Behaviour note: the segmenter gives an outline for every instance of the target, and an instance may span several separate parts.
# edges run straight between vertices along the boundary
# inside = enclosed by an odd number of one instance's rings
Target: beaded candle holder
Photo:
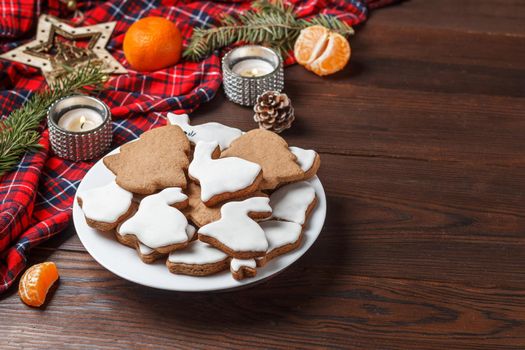
[[[272,49],[263,46],[255,45],[247,45],[235,48],[225,55],[222,60],[223,80],[224,88],[227,98],[233,102],[247,106],[253,106],[256,102],[257,96],[266,91],[271,90],[281,92],[284,86],[284,74],[282,60],[279,54]]]
[[[106,104],[100,100],[93,97],[81,95],[73,95],[57,100],[49,109],[47,118],[51,147],[55,154],[60,157],[66,159],[76,161],[93,159],[105,153],[111,144],[112,138],[111,115],[110,111]]]

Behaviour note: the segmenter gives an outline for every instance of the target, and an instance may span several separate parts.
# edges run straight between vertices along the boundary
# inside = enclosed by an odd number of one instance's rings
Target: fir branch
[[[61,98],[83,89],[87,86],[93,86],[100,89],[107,79],[107,75],[103,73],[100,66],[89,64],[75,71],[71,71],[66,75],[60,78],[46,90],[35,94],[22,106],[11,113],[8,118],[0,121],[0,177],[16,166],[25,152],[37,150],[39,146],[38,142],[40,138],[40,134],[37,130],[52,103]]]
[[[260,0],[251,5],[253,10],[235,16],[227,15],[221,21],[219,26],[207,29],[201,28],[195,28],[189,44],[183,54],[185,58],[196,61],[206,56],[215,50],[228,46],[238,41],[254,44],[262,44],[270,46],[279,51],[283,57],[287,56],[301,30],[311,25],[320,25],[346,36],[355,34],[352,27],[333,16],[319,15],[308,20],[297,19],[293,13],[293,7],[287,5],[281,0],[272,1],[266,0]]]

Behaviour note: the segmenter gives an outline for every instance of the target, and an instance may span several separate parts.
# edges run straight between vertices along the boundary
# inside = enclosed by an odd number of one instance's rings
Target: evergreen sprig
[[[22,106],[14,111],[5,119],[0,121],[0,177],[16,166],[26,151],[36,150],[40,147],[38,143],[41,135],[38,129],[41,124],[42,119],[46,116],[48,109],[52,103],[61,98],[83,89],[87,86],[92,86],[95,88],[102,88],[103,83],[107,80],[107,75],[103,73],[99,65],[89,64],[75,71],[70,68],[64,67],[69,71],[66,75],[59,78],[47,89],[41,92],[36,93]]]
[[[293,46],[301,30],[309,26],[320,25],[346,36],[353,35],[354,31],[351,26],[333,16],[318,15],[308,20],[297,19],[293,12],[293,7],[287,5],[281,0],[257,0],[252,5],[252,9],[236,16],[227,15],[222,18],[219,26],[211,28],[195,28],[188,46],[182,55],[186,58],[195,61],[201,59],[215,50],[240,41],[252,44],[263,44],[272,47],[280,52],[285,59]]]

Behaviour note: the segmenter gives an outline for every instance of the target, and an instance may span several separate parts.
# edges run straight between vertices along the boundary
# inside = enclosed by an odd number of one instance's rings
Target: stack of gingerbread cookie
[[[118,241],[135,249],[145,264],[164,258],[171,273],[204,276],[230,269],[234,278],[239,279],[256,276],[257,268],[265,265],[269,260],[297,248],[301,243],[304,226],[317,201],[314,188],[306,180],[314,176],[320,165],[320,156],[314,151],[288,146],[285,140],[273,132],[257,129],[246,132],[217,123],[209,123],[191,126],[187,115],[168,114],[170,125],[148,131],[135,141],[122,146],[119,153],[105,157],[103,161],[106,167],[115,174],[115,180],[104,186],[78,193],[77,198],[89,226],[102,231],[113,231]]]

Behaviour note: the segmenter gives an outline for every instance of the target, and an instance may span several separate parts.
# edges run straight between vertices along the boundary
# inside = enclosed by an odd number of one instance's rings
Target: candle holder
[[[49,131],[49,136],[52,149],[56,155],[62,158],[75,161],[93,159],[103,154],[110,146],[112,139],[111,114],[107,105],[100,100],[89,96],[79,95],[73,95],[57,100],[49,109],[47,119]],[[59,121],[67,113],[77,109],[87,109],[100,115],[100,124],[93,127],[85,131],[72,131],[64,127]]]
[[[224,89],[227,97],[230,101],[247,106],[253,106],[256,102],[257,96],[266,91],[271,90],[281,92],[284,86],[284,74],[282,60],[279,54],[272,49],[263,46],[255,45],[247,45],[235,48],[225,55],[222,60],[223,79]]]

